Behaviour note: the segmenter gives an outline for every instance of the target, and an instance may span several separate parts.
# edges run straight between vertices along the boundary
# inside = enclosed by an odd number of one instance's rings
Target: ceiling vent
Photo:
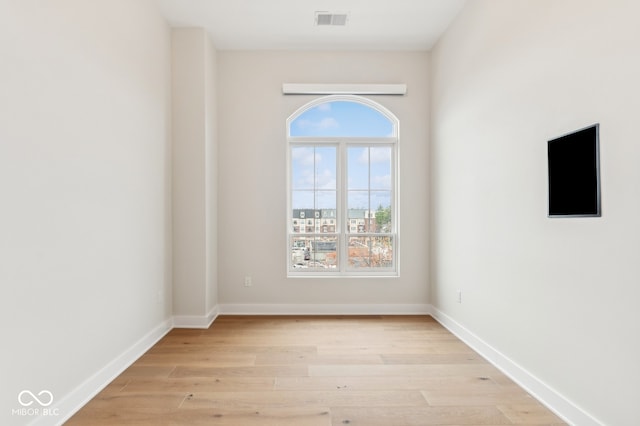
[[[326,25],[335,26],[345,26],[348,18],[348,14],[344,13],[316,12],[316,16],[315,21],[317,26],[328,26]]]

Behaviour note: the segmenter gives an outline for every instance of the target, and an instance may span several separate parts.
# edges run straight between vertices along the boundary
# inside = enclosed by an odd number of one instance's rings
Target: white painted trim
[[[301,95],[305,94],[318,95],[336,95],[341,94],[364,95],[405,95],[407,92],[407,84],[309,84],[283,83],[282,88],[283,95]]]
[[[431,311],[433,318],[486,359],[534,397],[557,415],[570,424],[584,426],[602,426],[603,424],[538,378],[490,345],[440,310],[432,306]]]
[[[425,315],[429,314],[430,305],[426,304],[222,304],[218,306],[220,314],[237,315]]]
[[[206,329],[210,327],[210,326],[219,314],[219,308],[217,304],[208,314],[204,316],[188,315],[178,315],[173,317],[173,328],[185,328]]]
[[[56,400],[50,408],[51,412],[57,412],[61,413],[60,417],[42,416],[36,418],[30,424],[33,426],[45,425],[50,426],[53,419],[53,424],[61,425],[65,422],[79,410],[112,381],[137,360],[148,350],[167,334],[172,328],[172,323],[171,319],[167,319],[153,329],[120,355],[83,382],[72,391],[59,400]]]

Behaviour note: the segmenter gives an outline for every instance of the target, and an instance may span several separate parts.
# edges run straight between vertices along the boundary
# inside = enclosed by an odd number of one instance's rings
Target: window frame
[[[399,121],[395,115],[378,103],[365,97],[353,95],[330,95],[316,98],[296,110],[286,121],[287,147],[287,214],[286,229],[287,277],[297,278],[304,277],[395,277],[400,276],[400,268],[399,177]],[[292,203],[293,194],[292,181],[292,151],[294,147],[305,147],[336,146],[336,214],[334,220],[336,224],[335,233],[310,233],[293,232]],[[383,233],[364,232],[351,232],[348,214],[348,149],[355,146],[371,148],[378,146],[391,147],[391,188],[391,231]],[[389,120],[393,128],[392,134],[384,137],[343,137],[291,136],[291,126],[298,117],[307,111],[322,104],[338,101],[356,102],[375,110]],[[334,270],[323,268],[294,268],[293,255],[293,241],[294,237],[311,238],[320,235],[336,238],[337,263],[339,267]],[[392,242],[392,267],[349,267],[349,240],[353,237],[390,237]],[[368,193],[375,191],[369,182]]]

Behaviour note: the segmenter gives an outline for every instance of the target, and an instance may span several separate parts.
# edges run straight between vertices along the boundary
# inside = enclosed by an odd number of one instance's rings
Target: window
[[[398,155],[398,121],[387,109],[368,99],[356,96],[335,95],[318,99],[302,107],[287,120],[289,169],[287,222],[288,236],[288,276],[301,276],[398,275],[397,169]],[[299,226],[302,222],[306,217],[307,226]]]

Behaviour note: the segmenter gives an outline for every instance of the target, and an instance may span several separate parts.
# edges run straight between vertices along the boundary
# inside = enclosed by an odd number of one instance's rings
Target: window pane
[[[369,209],[355,208],[349,208],[347,212],[347,232],[352,233],[358,233],[373,232],[375,224],[375,216]]]
[[[292,208],[292,219],[291,224],[293,233],[318,233],[335,232],[336,225],[337,187],[337,148],[333,146],[298,147],[291,147],[292,174],[291,178],[292,182],[291,204]],[[333,210],[333,223],[324,223],[321,219],[324,210]],[[333,225],[332,229],[327,225]]]
[[[292,227],[292,232],[297,233],[303,233],[308,232],[307,221],[313,219],[314,213],[314,191],[292,191],[292,219],[291,223]]]
[[[294,190],[292,193],[292,207],[294,210],[299,209],[303,209],[314,210],[314,199],[315,193],[312,191],[304,191]]]
[[[334,269],[338,267],[337,244],[338,240],[336,236],[325,236],[316,238],[312,243],[312,259],[310,266],[315,268],[330,269]]]
[[[291,240],[291,264],[293,268],[302,267],[307,264],[310,259],[310,245],[308,237],[293,237]]]
[[[353,269],[370,268],[391,268],[393,265],[393,241],[391,236],[383,236],[379,237],[349,237],[348,258],[348,266]]]
[[[370,189],[378,189],[391,190],[391,160],[392,152],[391,147],[385,147],[374,147],[370,148],[369,156],[370,172]]]
[[[317,191],[315,194],[315,205],[316,209],[336,209],[337,195],[336,191]]]
[[[316,232],[321,233],[335,233],[337,228],[337,211],[336,204],[337,200],[335,191],[319,191],[316,195],[316,207],[317,205],[316,216],[318,217],[317,224],[317,228]]]
[[[306,189],[310,190],[319,189],[329,189],[336,190],[337,186],[336,171],[336,147],[332,146],[326,147],[303,147],[291,147],[291,186],[293,190]]]
[[[291,265],[293,269],[315,269],[322,270],[335,269],[338,267],[337,244],[338,238],[334,235],[330,236],[316,237],[305,236],[295,237],[291,238]]]
[[[336,147],[329,146],[331,147],[315,147],[315,189],[336,190],[337,186],[336,171]]]
[[[392,222],[391,195],[391,191],[371,191],[371,204],[374,209],[375,225],[370,232],[375,232],[388,233],[393,231]]]
[[[335,233],[337,230],[337,211],[334,207],[333,209],[324,209],[320,210],[320,217],[321,215],[320,224],[320,233],[326,234],[327,233]]]
[[[389,137],[395,135],[393,122],[375,109],[359,102],[347,101],[329,101],[316,106],[304,112],[292,121],[289,128],[290,136],[329,137]]]
[[[369,147],[349,147],[347,151],[347,156],[348,190],[369,190]]]
[[[313,189],[315,182],[315,171],[314,148],[312,147],[291,147],[291,185],[292,189]]]
[[[374,267],[380,267],[389,268],[393,267],[393,237],[388,236],[371,237],[372,244],[371,260]]]
[[[348,191],[347,198],[347,208],[350,210],[368,210],[370,206],[369,195],[369,191]]]

